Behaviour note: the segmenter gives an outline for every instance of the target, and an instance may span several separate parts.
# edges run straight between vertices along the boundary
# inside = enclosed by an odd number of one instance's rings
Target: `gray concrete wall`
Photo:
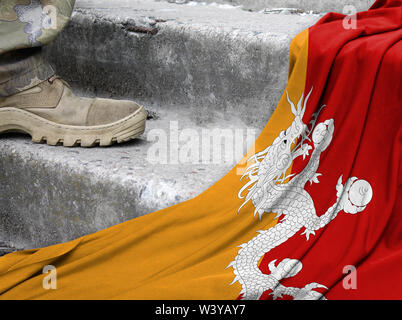
[[[56,67],[57,72],[77,88],[85,88],[87,94],[138,99],[163,106],[175,104],[192,106],[199,110],[217,109],[228,112],[234,112],[251,124],[260,124],[268,119],[261,119],[260,112],[266,110],[274,110],[287,82],[288,64],[288,47],[291,40],[295,35],[318,20],[318,16],[285,15],[250,13],[239,9],[226,11],[213,8],[197,8],[159,3],[152,5],[142,2],[147,11],[124,9],[77,9],[70,24],[47,50],[47,55]],[[130,31],[136,27],[156,28],[157,34]],[[160,6],[169,10],[159,10]]]

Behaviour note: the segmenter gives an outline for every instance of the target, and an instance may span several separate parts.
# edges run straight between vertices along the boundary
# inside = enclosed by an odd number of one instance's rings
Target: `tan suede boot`
[[[95,98],[95,99],[78,97],[74,95],[67,84],[56,76],[31,88],[11,96],[0,99],[0,133],[13,131],[24,132],[30,134],[34,142],[46,142],[50,145],[55,145],[91,147],[96,145],[107,146],[114,142],[118,143],[134,139],[144,132],[147,114],[144,108],[132,101]]]

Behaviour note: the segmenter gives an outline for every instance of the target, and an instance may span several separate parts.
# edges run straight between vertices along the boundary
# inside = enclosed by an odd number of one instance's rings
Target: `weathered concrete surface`
[[[324,13],[327,12],[337,12],[342,13],[346,5],[347,6],[354,6],[357,11],[365,11],[376,1],[372,0],[315,0],[167,0],[170,2],[185,3],[198,2],[202,4],[215,3],[230,4],[236,6],[242,6],[243,9],[257,11],[264,9],[281,8],[298,8],[305,12],[311,11]]]
[[[71,22],[55,43],[48,50],[48,55],[55,65],[57,71],[76,88],[86,88],[89,94],[147,100],[162,106],[175,104],[197,106],[200,110],[219,109],[245,119],[248,124],[262,126],[267,120],[259,115],[272,113],[286,85],[288,68],[288,45],[295,35],[318,20],[318,15],[285,15],[253,13],[237,9],[223,9],[207,6],[195,7],[143,0],[117,1],[81,1],[77,1],[77,7]],[[156,34],[144,33],[143,28],[156,29]]]
[[[212,6],[195,7],[143,0],[117,1],[88,1],[77,1],[77,9],[70,24],[53,45],[47,48],[47,52],[56,66],[58,72],[83,94],[130,98],[143,104],[157,113],[159,119],[148,121],[147,130],[143,137],[127,144],[114,146],[106,149],[71,149],[32,144],[28,138],[14,135],[0,136],[0,239],[10,247],[23,248],[39,247],[69,240],[192,198],[213,184],[234,166],[234,161],[224,160],[217,164],[191,163],[153,163],[148,156],[153,144],[151,137],[160,129],[170,137],[170,121],[178,121],[179,130],[190,129],[197,130],[218,128],[235,130],[253,128],[257,133],[264,127],[279,99],[287,82],[288,46],[291,38],[318,19],[318,15],[284,15],[255,13],[237,9],[225,9]],[[245,144],[240,146],[245,154],[247,148]],[[168,144],[165,149],[171,150]]]
[[[171,107],[168,112],[158,112],[160,119],[148,121],[146,131],[141,138],[128,143],[107,148],[96,148],[92,149],[53,147],[43,144],[33,144],[27,135],[0,135],[0,240],[15,248],[25,248],[40,247],[73,239],[111,226],[119,223],[178,203],[196,196],[217,181],[234,166],[235,160],[225,159],[226,149],[222,148],[222,160],[214,165],[212,156],[205,161],[200,156],[191,162],[184,162],[182,157],[175,163],[174,156],[170,156],[170,152],[174,151],[173,142],[175,121],[178,126],[178,135],[187,128],[199,136],[201,149],[202,129],[244,130],[244,140],[246,140],[246,129],[253,129],[256,135],[262,128],[250,128],[238,119],[226,119],[222,116],[200,127],[191,111]],[[151,157],[151,147],[159,146],[162,153],[167,152],[167,163]],[[154,128],[166,133],[167,141],[165,145]],[[247,144],[240,141],[240,154],[246,154]],[[178,152],[189,143],[180,139]],[[255,140],[255,136],[249,137],[251,143]],[[222,138],[221,145],[226,141]]]

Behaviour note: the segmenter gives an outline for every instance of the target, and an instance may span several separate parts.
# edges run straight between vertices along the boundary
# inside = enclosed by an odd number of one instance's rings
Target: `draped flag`
[[[348,25],[345,15],[329,13],[315,25],[299,34],[291,43],[289,78],[288,84],[275,112],[257,140],[251,153],[216,184],[194,199],[69,242],[44,248],[13,253],[0,258],[0,298],[7,299],[309,299],[402,299],[402,172],[401,168],[402,126],[402,0],[378,0],[368,11],[357,13],[354,24]],[[57,268],[57,290],[44,290],[42,268],[51,264]]]

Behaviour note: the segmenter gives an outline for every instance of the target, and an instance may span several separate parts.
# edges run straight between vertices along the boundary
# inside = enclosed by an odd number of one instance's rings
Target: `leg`
[[[35,86],[54,75],[54,71],[41,55],[41,46],[47,44],[53,40],[68,22],[74,5],[75,0],[6,0],[1,2],[0,17],[0,96],[9,96]]]
[[[41,47],[52,41],[63,28],[69,20],[75,0],[2,0],[0,10],[0,133],[10,131],[22,131],[31,135],[33,141],[38,142],[45,141],[49,144],[54,145],[74,146],[79,145],[87,147],[97,145],[104,146],[133,139],[144,132],[147,114],[143,107],[131,101],[83,98],[75,96],[66,82],[55,75],[53,70],[41,56]]]

